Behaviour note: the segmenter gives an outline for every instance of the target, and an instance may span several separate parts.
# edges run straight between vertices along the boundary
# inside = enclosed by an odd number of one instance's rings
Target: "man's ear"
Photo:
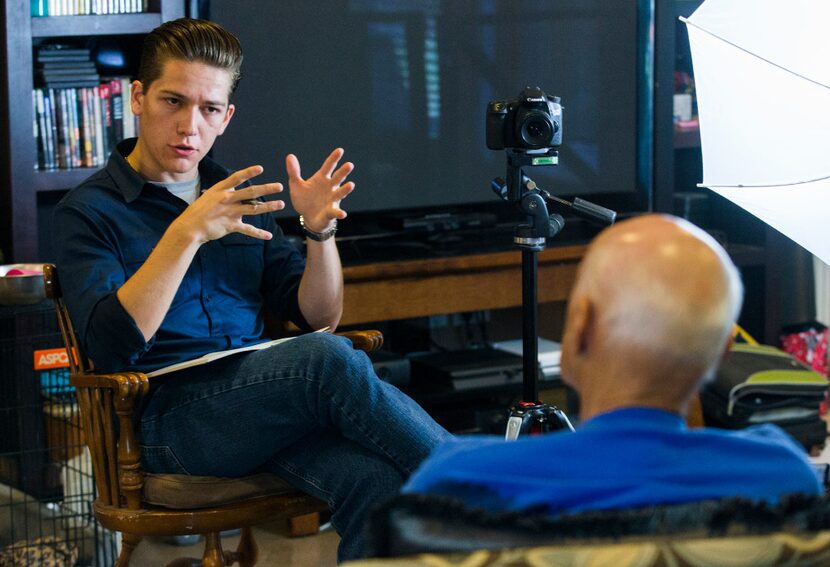
[[[227,127],[235,111],[235,105],[229,104],[218,135],[222,135]]]
[[[574,299],[573,314],[569,313],[568,326],[572,329],[574,344],[574,353],[580,355],[584,354],[590,349],[593,332],[593,326],[595,314],[594,306],[588,297],[583,296]]]
[[[140,115],[144,96],[143,85],[140,81],[134,80],[131,84],[130,101],[131,109],[134,115]]]
[[[571,296],[568,305],[566,319],[562,342],[561,373],[566,383],[578,390],[578,368],[581,357],[590,349],[594,308],[589,298],[582,296],[575,297]]]

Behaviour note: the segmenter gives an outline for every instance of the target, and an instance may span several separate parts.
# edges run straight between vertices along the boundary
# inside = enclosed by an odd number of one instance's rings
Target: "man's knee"
[[[307,352],[309,364],[321,372],[321,377],[335,377],[339,379],[350,378],[358,378],[365,379],[368,375],[372,375],[371,365],[364,352],[354,349],[351,342],[346,338],[326,333],[315,333],[303,336],[304,340],[301,346]]]

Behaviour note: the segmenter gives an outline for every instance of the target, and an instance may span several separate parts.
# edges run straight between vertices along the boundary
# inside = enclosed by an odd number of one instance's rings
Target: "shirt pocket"
[[[264,268],[264,260],[263,251],[264,241],[238,233],[231,233],[218,240],[222,252],[224,266],[234,277],[241,277],[249,281],[259,282]]]

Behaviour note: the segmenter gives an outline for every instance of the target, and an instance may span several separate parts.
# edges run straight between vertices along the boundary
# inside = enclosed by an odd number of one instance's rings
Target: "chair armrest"
[[[376,330],[360,330],[356,331],[346,331],[335,334],[349,339],[352,343],[355,349],[370,352],[377,350],[383,345],[383,336],[381,332]]]
[[[149,391],[149,378],[141,372],[121,372],[108,374],[81,373],[70,375],[70,384],[75,386],[80,412],[80,417],[85,441],[90,450],[99,498],[105,504],[111,506],[125,505],[131,509],[140,509],[144,477],[140,468],[141,454],[134,426],[134,414],[137,400]]]
[[[121,396],[134,398],[140,395],[144,395],[148,392],[150,379],[144,374],[140,372],[120,372],[109,374],[73,374],[70,378],[70,384],[78,388],[93,388],[106,389],[118,392]]]

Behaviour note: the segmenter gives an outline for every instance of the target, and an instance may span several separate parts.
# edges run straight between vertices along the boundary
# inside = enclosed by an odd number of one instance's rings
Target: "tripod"
[[[561,231],[565,224],[564,218],[558,214],[549,214],[547,202],[568,206],[583,216],[609,224],[613,223],[616,216],[615,212],[578,198],[571,202],[552,196],[524,174],[523,168],[556,165],[558,161],[558,151],[553,149],[539,150],[534,153],[512,149],[507,149],[507,181],[497,177],[491,184],[493,189],[501,199],[516,203],[527,221],[515,227],[513,242],[522,252],[523,391],[521,401],[510,410],[505,436],[505,440],[516,440],[520,434],[539,434],[573,427],[564,412],[557,407],[539,402],[538,387],[538,308],[537,291],[538,269],[538,253],[545,248],[547,238],[553,237]]]

